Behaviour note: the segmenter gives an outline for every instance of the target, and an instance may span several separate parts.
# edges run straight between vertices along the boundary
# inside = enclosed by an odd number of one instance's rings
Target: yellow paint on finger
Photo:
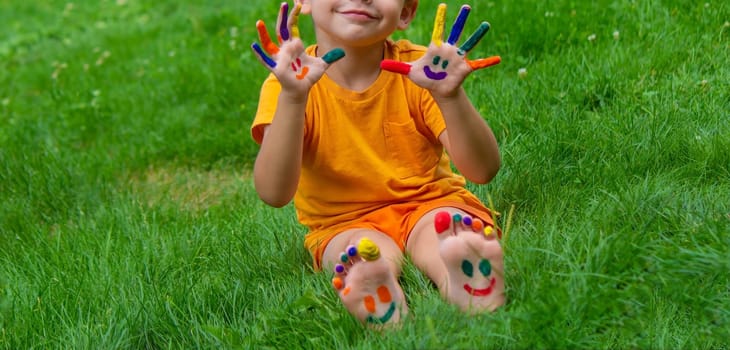
[[[290,17],[289,16],[289,21],[290,33],[292,38],[300,38],[300,33],[298,25],[298,21],[302,6],[300,2],[297,1]]]
[[[437,46],[441,46],[442,42],[445,23],[446,8],[446,4],[442,3],[438,5],[438,6],[434,24],[434,27],[432,35],[432,43]]]

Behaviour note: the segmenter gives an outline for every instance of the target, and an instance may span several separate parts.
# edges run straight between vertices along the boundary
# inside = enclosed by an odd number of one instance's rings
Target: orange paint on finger
[[[270,37],[265,25],[263,21],[260,20],[256,22],[256,26],[262,46],[267,53],[271,55],[277,54],[279,52],[279,48],[273,43]]]
[[[476,70],[492,66],[500,63],[501,61],[501,57],[499,56],[494,56],[483,59],[473,60],[466,60],[467,64],[469,65],[472,70]]]

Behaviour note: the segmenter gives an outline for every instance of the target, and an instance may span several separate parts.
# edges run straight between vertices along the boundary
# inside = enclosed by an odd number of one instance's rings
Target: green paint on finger
[[[322,55],[322,60],[324,61],[328,64],[330,64],[344,57],[345,53],[343,49],[339,48],[336,48],[328,52],[323,56]]]

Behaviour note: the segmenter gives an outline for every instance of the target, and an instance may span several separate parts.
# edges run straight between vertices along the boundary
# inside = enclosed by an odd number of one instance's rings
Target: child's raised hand
[[[447,42],[443,43],[443,35],[446,7],[443,3],[438,6],[431,43],[423,57],[416,61],[408,63],[391,60],[384,60],[380,63],[382,69],[406,75],[416,84],[431,91],[433,95],[444,96],[450,96],[456,93],[464,80],[472,71],[488,67],[500,63],[501,58],[497,56],[474,60],[467,59],[466,54],[474,48],[487,32],[491,26],[486,22],[482,22],[475,32],[459,47],[455,46],[460,37],[471,8],[467,5],[462,6],[457,18],[452,26]]]
[[[278,41],[280,46],[273,43],[263,21],[259,20],[256,24],[261,45],[254,42],[251,46],[260,62],[266,66],[278,79],[283,88],[295,93],[306,94],[309,90],[322,76],[330,64],[344,57],[344,51],[338,48],[330,51],[320,58],[307,55],[302,42],[299,37],[298,19],[301,9],[300,1],[296,0],[294,8],[289,16],[289,5],[285,2],[281,4],[276,27]]]

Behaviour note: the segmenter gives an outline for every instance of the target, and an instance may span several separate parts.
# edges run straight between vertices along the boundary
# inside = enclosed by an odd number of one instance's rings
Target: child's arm
[[[415,62],[407,63],[388,60],[384,60],[381,65],[383,69],[407,75],[416,84],[430,91],[444,116],[447,129],[438,137],[451,157],[456,168],[470,181],[478,183],[487,183],[495,176],[500,166],[500,159],[497,142],[493,133],[483,118],[471,103],[462,87],[463,81],[472,71],[498,64],[501,59],[497,56],[476,60],[467,60],[466,55],[481,39],[489,29],[489,23],[483,22],[472,36],[461,47],[456,46],[470,10],[469,6],[463,5],[453,26],[447,42],[442,42],[446,4],[441,4],[438,8],[431,42],[425,55]]]
[[[307,55],[304,51],[304,46],[298,36],[297,20],[301,5],[297,2],[290,18],[288,14],[288,3],[283,3],[278,17],[277,34],[281,47],[276,46],[271,40],[265,26],[261,20],[256,23],[262,46],[257,43],[252,44],[252,48],[261,63],[275,75],[282,88],[278,98],[276,110],[271,124],[265,127],[261,146],[254,165],[254,182],[257,192],[263,201],[272,206],[279,207],[286,205],[293,197],[297,187],[301,168],[304,132],[305,109],[308,94],[311,88],[322,76],[330,64],[344,56],[344,50],[334,49],[320,58]]]
[[[483,184],[492,180],[499,170],[501,163],[497,141],[490,127],[469,100],[464,90],[459,88],[455,96],[443,97],[434,97],[445,118],[446,129],[439,135],[439,139],[446,149],[457,169],[468,179],[473,182]]]

